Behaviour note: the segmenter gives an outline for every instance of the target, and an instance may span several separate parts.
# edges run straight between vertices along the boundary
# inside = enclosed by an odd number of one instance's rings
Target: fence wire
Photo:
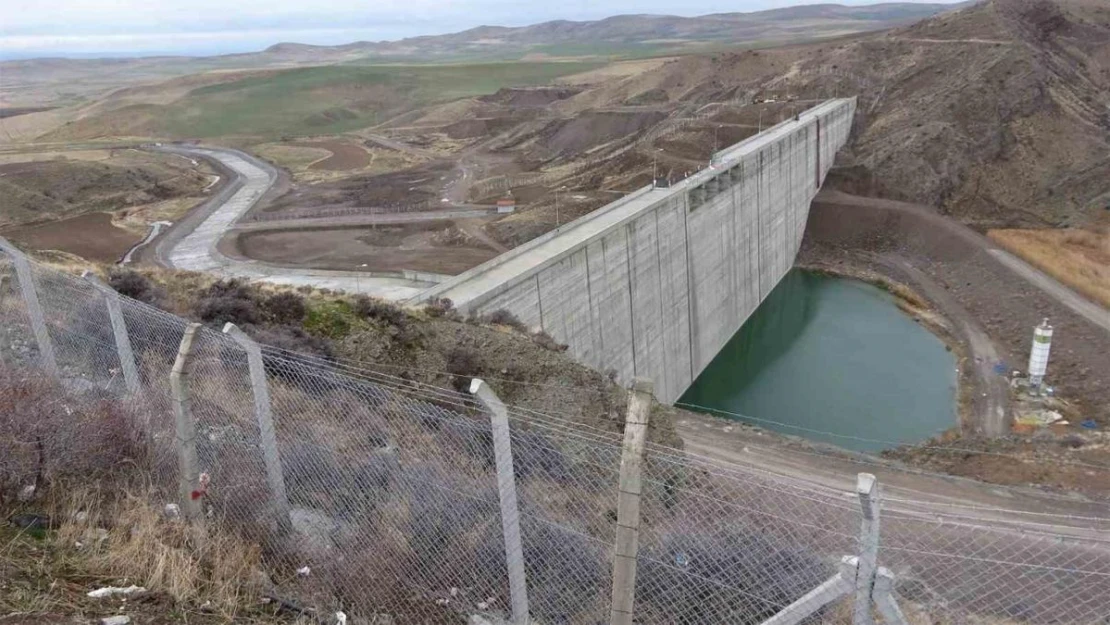
[[[261,546],[274,581],[304,604],[324,611],[343,610],[370,619],[389,614],[397,622],[460,622],[477,613],[496,621],[511,618],[510,583],[491,421],[485,408],[471,396],[261,345],[259,351],[266,409],[251,376],[251,352],[242,342],[216,328],[200,328],[194,341],[187,387],[196,439],[183,442],[176,428],[169,375],[188,322],[129,298],[118,299],[140,382],[137,394],[126,385],[106,298],[118,297],[86,280],[31,263],[29,268],[63,385],[76,400],[116,398],[133,414],[128,438],[142,447],[156,505],[179,501],[179,449],[189,443],[196,449],[205,522]],[[842,557],[861,553],[861,508],[855,495],[754,468],[713,461],[651,443],[644,455],[635,605],[636,623],[760,623],[774,616],[836,574]],[[1067,519],[969,507],[941,510],[912,500],[883,500],[879,563],[894,572],[896,596],[910,623],[1110,623],[1110,522],[1103,518]],[[530,617],[537,623],[600,623],[609,620],[622,450],[621,435],[578,426],[549,414],[508,406],[509,435]],[[7,370],[29,372],[41,367],[42,357],[13,259],[0,254],[0,355]],[[66,449],[113,443],[90,424],[49,417],[31,430],[9,419],[0,435],[0,477],[32,461],[26,438],[49,429]],[[822,607],[806,623],[851,623],[850,596]]]

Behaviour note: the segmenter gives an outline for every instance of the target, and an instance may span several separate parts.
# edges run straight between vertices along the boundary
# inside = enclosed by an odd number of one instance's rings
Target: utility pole
[[[759,109],[759,115],[758,128],[757,133],[761,133],[762,131],[762,120],[763,110],[761,106]]]

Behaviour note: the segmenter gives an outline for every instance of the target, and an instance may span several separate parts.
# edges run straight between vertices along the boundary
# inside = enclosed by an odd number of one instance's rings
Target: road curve
[[[996,261],[1070,310],[1106,332],[1110,332],[1110,311],[1084,297],[1043,272],[999,247],[997,243],[961,224],[920,205],[890,200],[857,196],[834,190],[822,189],[814,201],[849,206],[868,206],[912,213],[941,226],[953,235],[967,241],[991,255]]]
[[[215,161],[234,176],[224,188],[195,211],[200,217],[199,223],[186,221],[178,225],[179,229],[159,245],[156,254],[159,264],[172,268],[211,273],[224,277],[292,286],[311,286],[398,300],[409,298],[432,284],[396,277],[382,277],[356,272],[317,270],[283,267],[256,261],[229,258],[218,250],[218,243],[227,231],[268,192],[277,180],[277,171],[269,165],[242,152],[226,149],[173,146],[160,148],[168,152]]]

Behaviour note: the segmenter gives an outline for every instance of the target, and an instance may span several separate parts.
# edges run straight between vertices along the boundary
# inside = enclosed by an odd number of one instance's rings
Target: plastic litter
[[[92,598],[104,598],[119,595],[126,596],[146,591],[146,588],[132,585],[128,587],[108,587],[102,588],[88,592],[87,595]]]

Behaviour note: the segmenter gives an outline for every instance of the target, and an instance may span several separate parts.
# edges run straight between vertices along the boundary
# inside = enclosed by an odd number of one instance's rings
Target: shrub
[[[511,312],[505,309],[499,309],[481,318],[481,321],[488,324],[502,325],[510,327],[525,333],[530,331],[529,327]]]
[[[306,307],[303,297],[295,293],[287,292],[282,292],[267,297],[262,303],[262,308],[266,318],[269,323],[281,325],[300,325],[306,314]]]
[[[220,280],[211,285],[201,293],[194,307],[195,314],[203,322],[219,326],[229,322],[240,326],[259,323],[261,317],[255,292],[237,280]]]
[[[136,467],[149,470],[151,465],[149,449],[143,443],[148,433],[142,429],[140,416],[119,403],[87,396],[77,400],[68,396],[64,389],[40,375],[22,375],[0,368],[0,503],[11,499],[23,488],[34,485],[37,493],[50,484],[70,479],[111,481],[133,475]]]
[[[644,618],[653,614],[664,620],[689,625],[719,623],[727,616],[728,621],[742,623],[760,623],[814,588],[831,575],[831,568],[815,555],[788,545],[786,540],[775,541],[771,536],[751,534],[737,527],[727,527],[712,533],[672,533],[664,536],[660,545],[641,550],[645,561],[639,568],[637,607],[642,606]]]
[[[328,302],[312,305],[307,312],[304,323],[305,329],[310,333],[317,336],[333,339],[342,339],[350,333],[355,316],[350,305],[342,301],[336,300]]]
[[[530,598],[534,616],[538,622],[550,623],[598,622],[597,614],[581,614],[575,619],[575,608],[585,612],[602,612],[608,608],[608,597],[598,593],[598,588],[604,588],[609,574],[609,567],[604,558],[604,549],[572,531],[522,515],[521,524],[524,559],[530,590]],[[598,597],[593,607],[584,600],[590,597]],[[669,616],[674,617],[683,613],[677,609]],[[541,512],[535,518],[543,518]]]
[[[472,349],[457,344],[447,355],[446,368],[447,373],[452,374],[452,385],[458,392],[467,392],[470,383],[469,378],[479,375],[481,369],[480,360]]]
[[[425,308],[425,312],[431,317],[435,318],[444,317],[450,318],[457,317],[452,300],[448,298],[440,298],[436,297],[429,300]]]
[[[444,590],[451,587],[464,587],[477,592],[479,597],[487,597],[501,588],[504,575],[504,559],[498,511],[498,496],[494,490],[477,493],[472,497],[462,497],[456,494],[449,478],[440,470],[428,465],[407,468],[400,479],[408,495],[407,541],[412,554],[409,564],[409,576],[425,588]]]
[[[532,335],[533,342],[548,350],[559,352],[564,351],[568,349],[568,345],[561,344],[543,330]]]
[[[388,302],[361,295],[354,299],[354,311],[360,317],[375,321],[380,321],[395,326],[404,326],[407,320],[407,316],[401,308]]]
[[[300,328],[293,326],[274,326],[272,327],[254,327],[249,329],[250,334],[257,342],[287,351],[312,355],[330,360],[334,357],[330,342],[324,339],[310,335]],[[268,362],[268,367],[272,364]]]
[[[164,292],[149,279],[136,271],[129,269],[113,269],[108,276],[108,285],[121,295],[140,301],[152,306],[158,306],[164,297]]]

